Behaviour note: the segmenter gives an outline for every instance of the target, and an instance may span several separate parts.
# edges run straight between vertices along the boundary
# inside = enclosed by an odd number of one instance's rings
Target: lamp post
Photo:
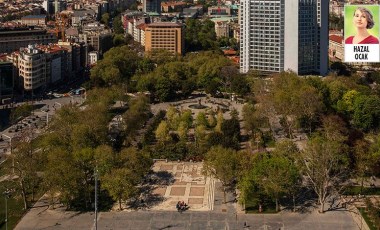
[[[46,113],[46,124],[48,127],[49,121],[49,115],[48,111],[45,111],[41,110],[41,111]]]
[[[3,194],[5,198],[5,229],[8,230],[8,216],[7,205],[7,201],[10,197],[11,190],[7,189],[5,189],[7,190],[3,192]]]
[[[97,172],[97,168],[96,166],[94,174],[95,178],[95,220],[94,218],[95,224],[95,230],[97,230],[97,216],[98,212],[97,207],[98,203],[97,205],[97,195],[98,197],[97,190],[98,183],[97,180],[98,180],[97,175],[98,177]]]

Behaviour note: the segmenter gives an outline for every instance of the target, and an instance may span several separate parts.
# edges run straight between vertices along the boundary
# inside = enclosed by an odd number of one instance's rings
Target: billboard
[[[345,44],[344,48],[345,52],[345,62],[380,62],[380,54],[379,34],[380,26],[379,9],[380,11],[379,5],[345,5],[344,14],[344,38]]]

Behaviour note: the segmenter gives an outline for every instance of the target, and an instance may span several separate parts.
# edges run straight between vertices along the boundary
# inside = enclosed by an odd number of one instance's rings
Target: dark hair
[[[374,22],[373,16],[372,14],[367,8],[363,7],[360,7],[356,8],[355,12],[357,11],[358,10],[365,14],[366,16],[367,21],[367,25],[366,28],[368,29],[372,29],[375,23]],[[355,13],[354,12],[354,14],[355,17]]]

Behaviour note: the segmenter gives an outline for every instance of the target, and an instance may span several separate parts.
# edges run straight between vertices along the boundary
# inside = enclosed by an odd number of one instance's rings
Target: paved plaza
[[[173,162],[157,161],[152,168],[155,173],[168,172],[172,177],[170,183],[167,185],[156,185],[152,193],[164,197],[163,202],[153,207],[152,210],[168,210],[175,211],[177,202],[182,201],[189,205],[189,210],[196,211],[205,211],[212,210],[213,198],[215,183],[213,179],[202,175],[203,164],[200,162],[196,163],[186,162]]]
[[[162,229],[178,230],[183,229],[206,230],[231,230],[235,229],[258,230],[283,230],[287,229],[292,230],[349,230],[360,229],[355,224],[347,212],[342,211],[330,212],[323,214],[319,214],[315,212],[304,214],[287,212],[279,214],[265,214],[255,215],[213,212],[214,211],[200,212],[188,211],[181,213],[174,211],[139,211],[135,212],[103,212],[98,215],[98,229],[107,230],[125,229],[136,230],[157,230]],[[65,212],[61,210],[41,210],[32,209],[22,220],[15,229],[33,230],[38,229],[94,229],[94,213],[85,213]],[[244,222],[248,226],[244,229]]]
[[[349,230],[359,229],[348,211],[344,210],[331,211],[324,214],[318,214],[316,209],[312,208],[303,213],[293,213],[289,211],[284,211],[279,214],[245,214],[233,199],[231,193],[227,198],[228,204],[223,204],[223,194],[220,182],[202,176],[202,162],[174,162],[156,161],[153,167],[153,172],[147,183],[151,183],[152,188],[151,195],[160,197],[159,202],[147,208],[127,209],[120,211],[100,212],[98,216],[98,229],[111,230],[121,229],[142,230],[184,229],[205,230],[231,230],[235,229],[258,230],[283,230],[287,229],[300,230]],[[56,205],[55,209],[49,208],[49,198],[45,195],[23,218],[15,228],[20,230],[51,229],[95,229],[94,212],[79,212],[65,211],[65,207],[60,207]],[[183,199],[191,208],[181,213],[176,211],[175,204]]]

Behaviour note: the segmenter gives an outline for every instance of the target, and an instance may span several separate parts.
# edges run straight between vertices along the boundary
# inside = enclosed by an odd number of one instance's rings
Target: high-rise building
[[[13,64],[10,62],[4,62],[0,61],[0,104],[3,104],[3,99],[13,98],[14,81]]]
[[[174,54],[182,55],[184,52],[184,37],[183,33],[184,31],[183,24],[179,23],[163,22],[158,22],[156,23],[152,23],[147,25],[145,29],[145,51],[148,52],[155,50],[166,50]]]
[[[322,0],[242,0],[240,6],[240,53],[241,57],[240,62],[240,71],[245,74],[250,69],[260,71],[264,73],[272,73],[290,70],[300,74],[318,74],[323,75],[327,74],[328,64],[328,1]]]
[[[52,15],[56,13],[58,13],[64,10],[66,10],[67,6],[67,1],[65,0],[44,0],[42,4],[43,7],[47,14],[48,15]]]
[[[161,0],[143,0],[143,12],[150,13],[156,13],[160,14],[161,12]]]

